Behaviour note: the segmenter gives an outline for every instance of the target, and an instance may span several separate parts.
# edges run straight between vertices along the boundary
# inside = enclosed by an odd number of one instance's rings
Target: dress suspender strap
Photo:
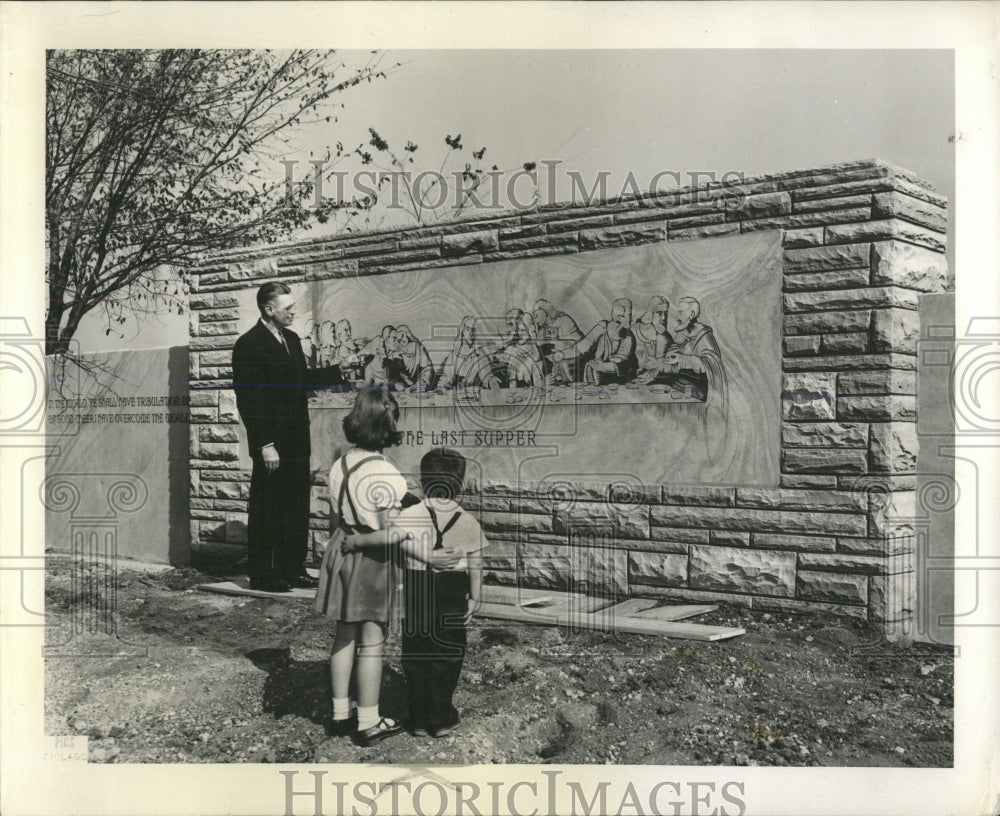
[[[342,470],[343,475],[338,498],[338,502],[337,513],[341,513],[341,509],[345,496],[346,496],[353,518],[354,524],[344,526],[356,526],[360,524],[360,519],[355,505],[348,489],[348,477],[356,471],[363,465],[372,461],[382,459],[382,457],[377,455],[373,455],[364,458],[348,469],[346,461],[346,456],[341,458]],[[341,523],[344,524],[343,516],[341,515]]]

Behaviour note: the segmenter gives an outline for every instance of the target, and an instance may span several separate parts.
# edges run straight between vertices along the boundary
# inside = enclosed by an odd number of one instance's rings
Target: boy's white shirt
[[[453,501],[438,499],[425,499],[403,510],[392,518],[392,528],[403,533],[409,533],[414,541],[426,547],[428,552],[432,552],[436,541],[436,532],[427,506],[429,502],[437,516],[438,526],[441,530],[446,526],[456,511],[462,514],[449,531],[444,534],[443,547],[461,553],[459,561],[452,569],[460,571],[469,571],[469,556],[482,550],[489,544],[477,520]],[[412,569],[427,569],[426,564],[407,555],[407,566]]]

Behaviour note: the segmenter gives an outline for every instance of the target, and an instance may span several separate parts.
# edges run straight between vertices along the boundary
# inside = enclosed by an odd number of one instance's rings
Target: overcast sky
[[[954,197],[954,72],[952,51],[828,50],[636,50],[488,51],[390,51],[383,65],[402,64],[385,79],[346,93],[338,122],[304,129],[296,135],[290,157],[322,157],[326,145],[366,143],[371,125],[397,150],[409,139],[420,146],[418,168],[437,168],[446,151],[444,136],[461,133],[466,152],[487,146],[487,162],[509,171],[527,161],[559,161],[557,190],[543,192],[558,201],[570,197],[568,171],[578,172],[589,187],[603,170],[608,172],[608,192],[618,192],[630,171],[643,184],[661,172],[679,173],[686,184],[695,172],[759,174],[818,167],[844,161],[879,158],[910,169],[934,184],[951,202]],[[174,317],[141,328],[131,324],[122,340],[104,337],[103,325],[82,326],[78,336],[85,350],[156,346],[186,342],[186,320]],[[345,52],[348,63],[364,56]]]

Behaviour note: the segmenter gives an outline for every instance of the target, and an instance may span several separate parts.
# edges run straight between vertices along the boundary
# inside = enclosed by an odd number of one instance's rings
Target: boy
[[[358,547],[385,546],[387,537],[396,543],[405,559],[404,598],[405,615],[402,639],[402,663],[408,686],[411,733],[417,736],[445,737],[459,725],[459,715],[452,702],[464,659],[466,644],[466,627],[480,598],[481,574],[478,553],[488,544],[477,521],[454,501],[463,484],[467,462],[458,451],[437,447],[421,458],[422,501],[401,511],[392,521],[390,530],[348,537],[343,547],[349,552]]]

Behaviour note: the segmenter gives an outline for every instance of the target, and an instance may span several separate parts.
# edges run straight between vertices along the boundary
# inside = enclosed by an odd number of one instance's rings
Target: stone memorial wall
[[[231,346],[256,318],[252,295],[265,280],[288,281],[299,304],[295,325],[310,358],[320,363],[341,352],[359,384],[369,380],[383,328],[403,329],[430,364],[397,382],[407,439],[392,455],[411,474],[421,453],[437,443],[460,448],[472,462],[466,506],[477,513],[491,541],[488,581],[603,593],[736,602],[774,610],[825,610],[882,622],[895,637],[909,636],[914,606],[914,526],[923,514],[917,498],[917,380],[921,295],[953,289],[945,257],[945,199],[914,174],[876,160],[586,205],[556,205],[415,228],[217,254],[192,271],[190,370],[191,546],[210,540],[244,541],[249,460],[231,386]],[[652,338],[646,358],[627,370],[580,366],[567,372],[545,353],[530,360],[514,347],[529,335],[528,352],[543,341],[536,309],[571,316],[584,336],[614,320],[617,301],[628,298],[633,313],[616,336],[650,337],[657,296],[666,302],[675,351],[694,331],[678,322],[693,297],[715,338],[715,351],[668,358]],[[311,522],[315,547],[325,540],[330,520],[325,473],[344,445],[339,426],[352,398],[349,390],[312,396],[314,497]],[[448,376],[447,360],[470,324],[491,362],[475,382]],[[716,357],[724,364],[726,388],[720,390]]]

